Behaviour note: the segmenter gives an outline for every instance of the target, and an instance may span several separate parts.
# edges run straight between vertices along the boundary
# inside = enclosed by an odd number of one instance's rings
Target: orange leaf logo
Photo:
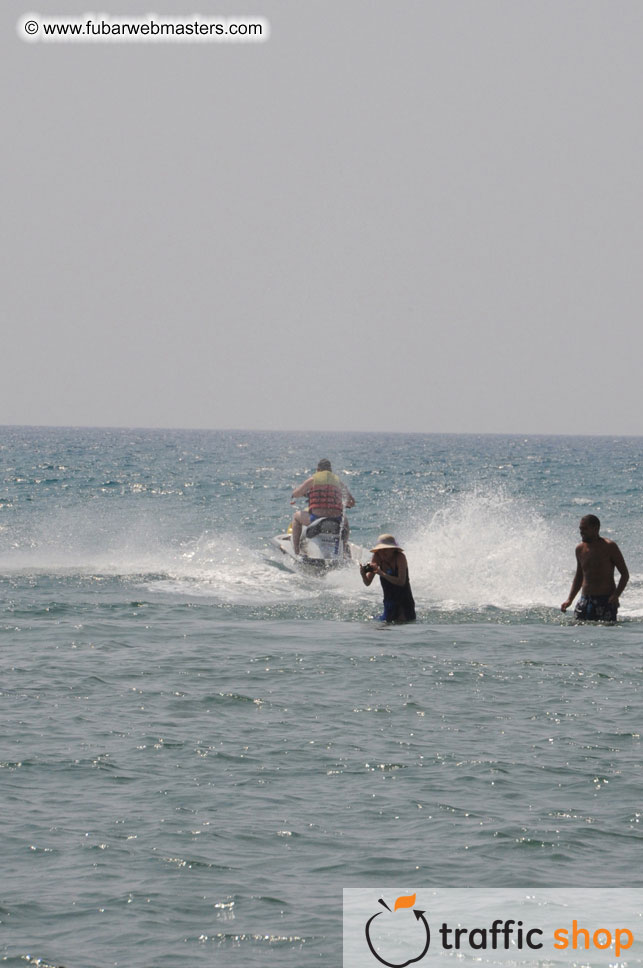
[[[395,911],[401,908],[408,908],[413,907],[416,901],[416,892],[412,895],[398,897],[395,902],[394,909]]]

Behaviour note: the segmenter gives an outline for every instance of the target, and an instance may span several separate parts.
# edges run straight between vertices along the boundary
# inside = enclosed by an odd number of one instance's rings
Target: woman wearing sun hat
[[[416,620],[415,605],[409,581],[407,561],[403,550],[397,543],[392,534],[381,534],[378,539],[376,546],[371,549],[373,556],[370,564],[360,566],[361,577],[365,585],[370,586],[376,574],[380,577],[384,598],[384,612],[379,618],[386,622],[407,622]]]

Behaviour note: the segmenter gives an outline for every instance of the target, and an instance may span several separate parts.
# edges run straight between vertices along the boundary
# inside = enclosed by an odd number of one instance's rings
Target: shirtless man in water
[[[581,620],[606,621],[616,621],[619,598],[629,581],[629,573],[622,554],[616,542],[599,536],[600,520],[594,515],[587,515],[581,519],[579,528],[582,541],[576,547],[577,570],[567,599],[560,607],[564,613],[571,604],[580,589],[581,595],[574,612],[575,618]],[[617,587],[615,584],[614,576],[615,567],[621,576]]]

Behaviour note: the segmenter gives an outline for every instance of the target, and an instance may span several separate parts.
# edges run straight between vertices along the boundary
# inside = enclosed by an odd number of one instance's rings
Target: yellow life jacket
[[[339,478],[331,471],[317,471],[313,476],[313,485],[308,494],[310,512],[316,514],[320,511],[330,512],[339,517],[343,512],[343,496]]]

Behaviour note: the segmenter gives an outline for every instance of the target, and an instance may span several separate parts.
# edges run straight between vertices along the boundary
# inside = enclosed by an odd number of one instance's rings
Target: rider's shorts
[[[321,515],[317,515],[312,512],[309,512],[310,519],[310,523],[313,523],[314,521],[327,516]],[[329,520],[333,520],[341,523],[342,517],[338,516],[334,517],[326,518]]]

